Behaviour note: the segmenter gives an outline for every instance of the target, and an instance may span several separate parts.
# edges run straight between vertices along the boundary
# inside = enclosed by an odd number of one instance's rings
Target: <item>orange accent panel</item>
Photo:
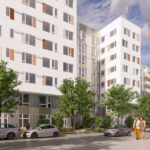
[[[74,57],[74,48],[71,48],[71,56]]]
[[[46,76],[43,76],[43,85],[46,85]]]
[[[138,64],[140,64],[140,59],[138,57]]]
[[[22,4],[26,4],[26,0],[22,0]]]
[[[34,27],[36,27],[36,18],[34,17],[32,18],[33,26]]]
[[[110,80],[108,80],[107,82],[108,88],[110,85]]]
[[[32,61],[33,65],[36,65],[36,55],[31,56],[33,57],[33,63]]]
[[[43,39],[43,49],[46,49],[46,41],[47,40]]]
[[[74,16],[71,16],[71,24],[74,25]]]
[[[128,77],[128,85],[130,85],[130,79]]]
[[[108,51],[110,51],[110,45],[107,46]]]
[[[12,8],[10,8],[10,19],[13,20],[14,20],[14,9]]]
[[[13,60],[14,62],[14,50],[12,49],[10,49],[10,60]]]
[[[43,11],[45,14],[46,10],[46,5],[47,4],[43,3]]]
[[[128,54],[128,61],[130,61],[130,54]]]

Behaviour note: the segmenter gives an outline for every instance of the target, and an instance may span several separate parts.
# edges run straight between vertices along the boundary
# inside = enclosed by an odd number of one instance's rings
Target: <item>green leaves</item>
[[[129,113],[132,107],[130,103],[134,98],[135,100],[135,92],[133,92],[131,88],[125,88],[125,86],[123,85],[115,85],[113,86],[105,92],[105,95],[101,100],[103,106],[107,106],[107,108],[112,110],[115,114],[120,115],[124,115],[128,113],[128,111]]]
[[[3,61],[1,61],[0,64],[0,113],[4,112],[7,113],[11,113],[15,112],[15,109],[16,111],[18,104],[19,106],[19,101],[16,100],[16,99],[19,95],[19,91],[15,88],[22,83],[19,81],[18,80],[18,76],[16,72],[11,69],[8,69],[7,67],[7,63]]]

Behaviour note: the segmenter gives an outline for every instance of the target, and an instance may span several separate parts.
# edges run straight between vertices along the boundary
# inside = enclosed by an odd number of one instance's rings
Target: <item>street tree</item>
[[[14,113],[17,108],[17,106],[18,106],[20,102],[15,99],[18,98],[19,94],[19,93],[18,89],[16,89],[18,85],[22,84],[20,83],[22,82],[18,81],[18,76],[16,72],[14,70],[7,68],[7,63],[3,61],[1,61],[0,64],[0,116],[3,113],[10,113],[10,114]]]
[[[108,110],[109,108],[112,112],[113,113],[118,116],[118,125],[119,123],[119,118],[125,115],[131,111],[132,107],[131,103],[135,98],[135,92],[133,92],[131,88],[127,88],[123,85],[114,85],[106,91],[103,98],[101,99],[101,103],[102,105],[107,107]]]
[[[77,119],[81,116],[83,117],[88,115],[93,108],[95,107],[95,103],[93,99],[93,98],[95,94],[91,89],[90,91],[90,83],[86,81],[79,78],[76,78],[75,81],[70,79],[65,80],[64,83],[60,86],[59,90],[61,91],[62,95],[59,99],[58,102],[59,111],[62,115],[63,117],[67,118],[71,118],[72,122],[73,131],[75,134],[75,128],[77,121]]]
[[[137,113],[139,116],[143,116],[149,123],[150,119],[150,93],[146,93],[140,97],[139,98],[138,100]]]

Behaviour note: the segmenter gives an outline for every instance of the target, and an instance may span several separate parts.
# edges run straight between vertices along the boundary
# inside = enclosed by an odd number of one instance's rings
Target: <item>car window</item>
[[[48,128],[55,128],[55,126],[51,125],[47,125]]]
[[[7,128],[15,128],[15,126],[9,124],[8,126],[7,124]]]
[[[7,128],[7,126],[3,124],[1,124],[1,129]]]
[[[47,125],[45,125],[43,126],[39,127],[42,129],[47,129]]]

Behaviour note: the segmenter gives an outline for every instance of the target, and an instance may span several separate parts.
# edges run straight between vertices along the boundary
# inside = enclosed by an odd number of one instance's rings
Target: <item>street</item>
[[[134,134],[132,136],[122,137],[104,137],[104,136],[97,133],[96,134],[92,134],[74,135],[69,135],[62,137],[55,138],[51,137],[49,138],[29,139],[11,140],[13,141],[4,140],[0,140],[0,150],[61,150],[59,149],[64,150],[149,150],[150,140],[150,133],[146,133],[146,135],[147,139],[144,141],[140,140],[136,140]]]

